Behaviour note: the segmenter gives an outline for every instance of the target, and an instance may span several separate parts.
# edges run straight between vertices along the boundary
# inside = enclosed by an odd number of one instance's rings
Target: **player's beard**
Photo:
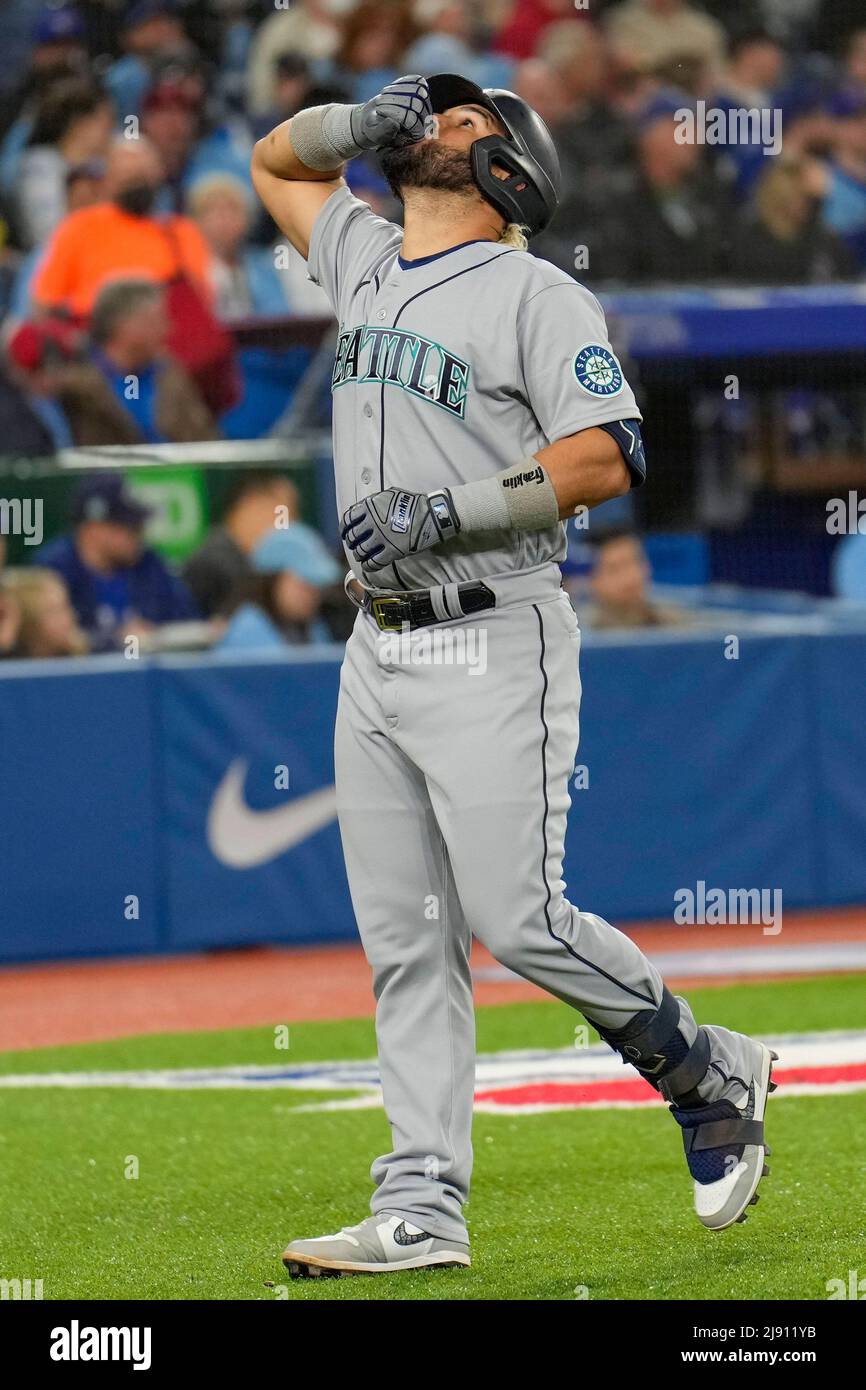
[[[394,195],[402,200],[401,190],[407,188],[428,188],[457,193],[477,192],[472,173],[470,152],[452,148],[434,140],[424,140],[414,144],[384,150],[379,154],[383,173]]]

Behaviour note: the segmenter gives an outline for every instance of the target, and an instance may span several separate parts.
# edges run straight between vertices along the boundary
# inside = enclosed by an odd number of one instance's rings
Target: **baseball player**
[[[295,1277],[383,1272],[471,1263],[464,1211],[470,1180],[475,1041],[469,953],[473,933],[501,963],[570,1004],[663,1095],[682,1130],[699,1221],[715,1231],[742,1220],[766,1169],[763,1119],[774,1055],[761,1043],[718,1026],[701,1026],[628,936],[566,899],[561,872],[570,783],[578,742],[579,624],[559,578],[567,518],[644,482],[639,408],[610,344],[598,301],[570,276],[527,252],[527,238],[545,226],[556,208],[560,173],[555,147],[543,121],[520,97],[447,75],[403,77],[362,105],[331,104],[302,111],[257,144],[252,169],[257,191],[330,300],[340,325],[333,374],[333,432],[337,495],[350,571],[346,590],[360,608],[342,667],[335,753],[339,820],[354,909],[374,982],[379,1060],[393,1149],[373,1162],[372,1216],[335,1234],[291,1241],[282,1258]],[[340,173],[345,161],[372,149],[405,212],[402,230],[353,196]],[[460,661],[472,635],[484,639],[484,663]]]

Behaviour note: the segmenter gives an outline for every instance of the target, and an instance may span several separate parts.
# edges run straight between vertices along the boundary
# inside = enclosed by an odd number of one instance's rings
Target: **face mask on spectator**
[[[152,211],[157,193],[157,187],[152,184],[143,182],[130,184],[119,190],[115,196],[115,204],[131,215],[142,217],[146,216]]]

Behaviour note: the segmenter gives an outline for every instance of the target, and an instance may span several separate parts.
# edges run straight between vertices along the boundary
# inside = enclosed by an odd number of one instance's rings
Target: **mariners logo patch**
[[[577,383],[587,394],[598,397],[610,397],[623,390],[624,380],[620,366],[615,356],[605,347],[595,344],[587,344],[579,350],[574,359],[573,367]]]

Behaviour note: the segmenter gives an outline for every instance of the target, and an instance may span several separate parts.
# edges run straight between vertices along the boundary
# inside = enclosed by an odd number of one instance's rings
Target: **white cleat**
[[[764,1115],[768,1094],[777,1087],[771,1080],[772,1065],[778,1055],[758,1042],[755,1069],[747,1092],[740,1104],[727,1100],[683,1110],[671,1105],[672,1113],[682,1126],[686,1156],[694,1182],[695,1211],[702,1224],[711,1230],[721,1230],[746,1220],[748,1207],[758,1202],[757,1188],[762,1177],[770,1173],[764,1159],[770,1152],[764,1141]]]
[[[433,1267],[470,1266],[469,1244],[436,1237],[398,1216],[373,1215],[355,1226],[345,1228],[336,1234],[317,1238],[290,1242],[281,1257],[292,1278],[339,1277],[344,1275],[385,1273]]]

